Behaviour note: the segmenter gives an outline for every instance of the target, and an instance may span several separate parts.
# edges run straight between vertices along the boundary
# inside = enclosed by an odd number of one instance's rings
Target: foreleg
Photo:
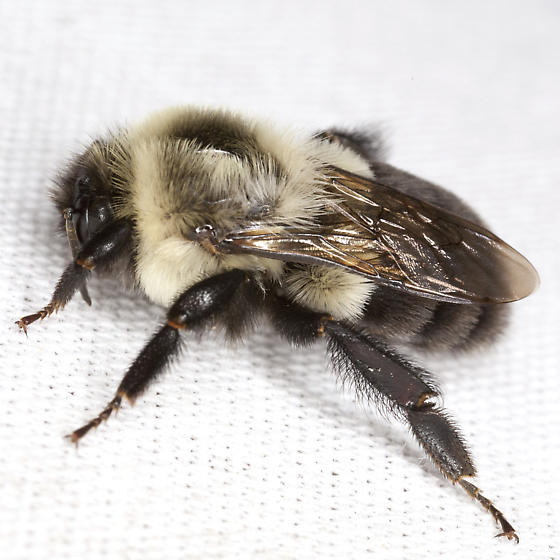
[[[117,220],[108,224],[86,243],[77,254],[75,260],[67,266],[57,284],[50,302],[43,308],[37,312],[22,318],[15,323],[27,333],[27,326],[39,319],[43,319],[60,310],[68,303],[77,291],[82,289],[92,270],[97,267],[102,268],[109,265],[120,255],[122,251],[130,242],[131,230],[130,222],[123,220]]]

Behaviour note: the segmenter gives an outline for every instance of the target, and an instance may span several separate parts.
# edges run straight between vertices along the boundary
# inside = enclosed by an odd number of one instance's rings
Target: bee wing
[[[502,240],[481,226],[382,184],[333,167],[328,175],[328,195],[323,214],[315,226],[281,228],[278,232],[258,227],[229,234],[223,241],[230,251],[249,253],[291,262],[312,263],[339,266],[408,292],[438,300],[459,303],[502,303],[518,300],[530,294],[538,284],[538,276],[534,268],[523,256]]]

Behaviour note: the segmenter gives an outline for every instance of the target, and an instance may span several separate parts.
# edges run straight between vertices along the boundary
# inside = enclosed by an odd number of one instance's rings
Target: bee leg
[[[44,308],[33,314],[21,318],[16,324],[26,332],[28,325],[39,319],[43,319],[60,310],[70,301],[76,291],[81,290],[92,270],[97,267],[102,268],[109,265],[117,258],[124,247],[129,243],[131,228],[129,222],[122,220],[117,220],[110,223],[84,244],[73,262],[68,265],[58,282],[50,302]]]
[[[346,325],[329,320],[323,327],[329,339],[329,348],[335,367],[344,378],[350,378],[361,393],[368,399],[377,399],[396,416],[408,423],[412,431],[427,455],[437,466],[443,475],[453,483],[458,483],[472,498],[477,500],[493,517],[503,530],[499,535],[519,541],[514,529],[504,516],[480,491],[477,487],[464,479],[477,474],[461,434],[443,409],[437,407],[433,399],[441,395],[427,372],[408,362],[391,349],[377,340]]]
[[[476,476],[476,470],[460,433],[444,411],[436,407],[434,399],[440,396],[439,390],[427,372],[405,360],[389,347],[373,338],[345,324],[334,321],[331,317],[307,310],[280,297],[269,297],[269,309],[273,324],[283,336],[295,345],[306,345],[326,335],[334,367],[344,380],[351,381],[360,395],[369,401],[373,400],[407,423],[430,459],[436,464],[444,476],[452,482],[458,484],[487,510],[503,530],[498,536],[505,536],[509,539],[519,540],[514,529],[501,512],[483,495],[477,487],[464,478]]]
[[[471,498],[477,500],[494,518],[497,523],[501,526],[502,532],[494,536],[497,537],[495,538],[504,536],[508,538],[508,540],[515,540],[516,543],[519,543],[519,538],[514,528],[507,520],[501,511],[496,508],[492,502],[482,495],[480,489],[473,484],[461,478],[458,482]]]
[[[324,335],[324,323],[333,319],[329,316],[311,311],[291,302],[287,299],[273,294],[270,294],[266,301],[268,305],[268,311],[273,326],[283,337],[296,346],[306,346],[311,344]]]
[[[178,297],[167,313],[167,321],[152,337],[131,365],[121,382],[114,397],[99,415],[67,436],[76,445],[84,435],[104,421],[108,419],[112,412],[119,409],[124,397],[133,404],[135,400],[178,354],[180,349],[180,330],[200,330],[228,306],[240,285],[248,278],[245,272],[236,269],[204,280],[188,289]]]
[[[76,263],[69,264],[58,281],[50,302],[40,310],[35,313],[20,318],[16,323],[27,335],[27,326],[38,320],[42,320],[61,309],[68,303],[75,293],[84,283],[89,275],[89,271]]]

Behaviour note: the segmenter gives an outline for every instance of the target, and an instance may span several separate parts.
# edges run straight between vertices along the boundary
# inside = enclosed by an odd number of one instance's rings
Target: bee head
[[[57,187],[52,193],[55,203],[63,217],[61,225],[68,235],[76,238],[80,246],[86,242],[105,225],[113,219],[115,194],[122,182],[118,173],[122,166],[120,158],[124,157],[113,141],[96,140],[82,153],[76,156],[65,170],[59,176],[56,181]]]

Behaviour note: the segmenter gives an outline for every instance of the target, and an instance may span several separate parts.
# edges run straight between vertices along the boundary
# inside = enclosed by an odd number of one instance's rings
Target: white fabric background
[[[86,1],[3,1],[0,5],[0,111],[1,355],[0,556],[5,559],[80,558],[128,559],[191,558],[557,558],[559,554],[559,282],[560,10],[558,2],[284,2]],[[515,305],[512,328],[496,348],[474,355],[424,359],[442,380],[447,403],[471,444],[480,472],[478,483],[512,521],[520,536],[520,545],[492,538],[497,531],[489,515],[437,475],[402,426],[387,423],[340,389],[326,365],[323,347],[294,351],[265,327],[237,349],[226,349],[219,338],[187,342],[181,361],[137,402],[87,438],[77,451],[61,437],[97,413],[112,395],[124,371],[164,315],[164,310],[124,293],[114,282],[91,282],[92,309],[76,298],[61,315],[31,328],[27,339],[12,322],[46,303],[69,255],[65,240],[52,234],[56,217],[47,195],[51,177],[72,150],[107,126],[136,119],[156,108],[179,103],[229,106],[310,130],[336,124],[378,123],[388,132],[392,163],[445,185],[469,200],[498,233],[531,259],[541,274],[542,286],[535,295]]]

